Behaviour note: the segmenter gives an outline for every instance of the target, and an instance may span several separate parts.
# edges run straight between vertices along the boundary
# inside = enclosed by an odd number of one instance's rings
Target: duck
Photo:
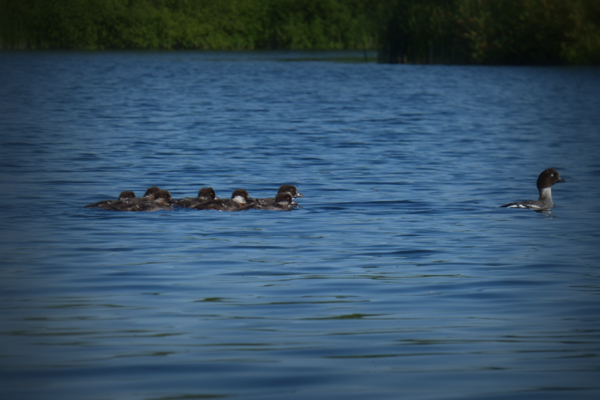
[[[198,205],[213,200],[218,199],[214,190],[212,187],[205,187],[200,189],[196,198],[191,197],[175,200],[174,201],[174,205],[179,207],[188,208],[194,208]]]
[[[543,171],[539,176],[537,180],[537,187],[539,192],[539,196],[538,200],[530,200],[511,202],[500,207],[527,209],[532,209],[541,212],[547,212],[554,206],[551,191],[551,187],[556,183],[568,182],[562,178],[557,170],[553,168],[550,168]]]
[[[111,210],[116,211],[125,211],[136,212],[147,211],[168,210],[172,210],[173,208],[170,204],[172,200],[170,192],[168,190],[162,189],[156,186],[152,186],[147,189],[142,198],[136,198],[129,201],[116,203],[112,205]]]
[[[278,193],[273,202],[272,203],[259,205],[255,204],[251,207],[263,210],[290,211],[291,211],[294,205],[297,205],[297,203],[293,201],[293,196],[286,192]]]
[[[125,190],[120,193],[118,199],[114,200],[105,200],[83,206],[86,208],[95,208],[112,209],[113,205],[119,202],[131,201],[131,199],[135,199],[135,193],[129,190]]]
[[[171,193],[167,190],[153,187],[147,190],[144,197],[136,197],[130,190],[129,193],[122,192],[118,200],[107,202],[101,208],[112,211],[122,211],[135,212],[146,211],[169,210],[173,210]]]
[[[147,200],[143,201],[138,205],[138,209],[132,210],[130,211],[148,211],[169,210],[173,210],[173,205],[172,207],[173,200],[171,195],[169,191],[165,189],[160,189],[155,192],[152,200]]]
[[[284,184],[278,190],[277,194],[282,194],[286,193],[290,195],[292,199],[298,197],[304,197],[297,189],[294,185]],[[276,204],[277,204],[276,198],[266,198],[254,199],[254,208],[261,209],[269,209],[265,207],[269,207]],[[294,201],[290,205],[294,206],[298,204]]]
[[[154,186],[147,188],[147,190],[145,192],[143,197],[148,199],[152,199],[153,200],[157,192],[161,190],[158,186]]]
[[[245,189],[236,189],[232,194],[230,199],[216,199],[198,204],[191,208],[201,210],[209,210],[207,209],[223,211],[238,211],[250,209],[254,201],[253,200]]]

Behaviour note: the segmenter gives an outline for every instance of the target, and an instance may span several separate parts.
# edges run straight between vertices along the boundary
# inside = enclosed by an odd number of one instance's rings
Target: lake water
[[[318,399],[598,399],[600,392],[600,68],[382,65],[364,61],[361,53],[43,52],[4,52],[0,54],[0,230],[0,313],[0,396],[4,399]],[[152,184],[169,189],[175,198],[194,196],[200,187],[212,186],[220,197],[228,197],[235,188],[246,188],[252,197],[271,197],[282,183],[295,184],[304,195],[291,213],[253,210],[236,213],[184,210],[124,214],[82,207],[89,203],[117,197],[121,190],[134,190],[139,197]],[[538,198],[535,182],[540,171],[554,166],[568,182],[553,186],[554,209],[549,213],[499,208],[509,201]]]

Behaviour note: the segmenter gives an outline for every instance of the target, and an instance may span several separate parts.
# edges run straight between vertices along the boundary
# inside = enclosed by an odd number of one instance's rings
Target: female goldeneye
[[[192,197],[176,200],[175,200],[173,205],[186,208],[193,208],[203,203],[217,199],[215,191],[212,187],[206,187],[200,189],[196,198],[190,198]]]
[[[263,210],[274,210],[287,211],[291,211],[293,206],[298,204],[293,201],[293,197],[289,193],[285,192],[283,193],[278,193],[274,200],[274,202],[269,204],[263,204],[261,205],[255,204],[251,207]]]
[[[531,200],[514,202],[506,204],[500,207],[531,209],[538,211],[548,211],[553,207],[553,203],[551,193],[551,186],[556,183],[561,182],[566,182],[566,180],[562,179],[559,174],[555,169],[551,168],[542,172],[537,179],[537,187],[539,191],[539,200]]]
[[[280,187],[277,194],[283,194],[288,193],[292,198],[299,197],[304,197],[297,189],[294,185],[285,184]],[[268,209],[264,207],[269,207],[277,203],[276,198],[262,198],[260,199],[254,199],[254,208],[263,209]],[[292,202],[292,205],[297,205],[297,202]]]
[[[121,192],[117,200],[107,200],[101,201],[91,204],[86,205],[85,208],[96,208],[111,209],[111,207],[119,202],[130,201],[135,198],[135,192],[127,190]]]
[[[198,204],[192,208],[200,210],[210,209],[214,210],[225,211],[237,211],[249,209],[253,203],[253,199],[249,195],[247,191],[243,189],[236,189],[232,194],[231,199],[217,199],[202,203]]]

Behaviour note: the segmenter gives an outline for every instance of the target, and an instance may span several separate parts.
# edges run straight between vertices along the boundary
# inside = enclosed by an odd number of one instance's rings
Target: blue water
[[[4,52],[0,54],[0,315],[0,396],[4,399],[344,399],[598,399],[600,390],[600,68],[381,65],[364,61],[361,53],[41,52]],[[121,190],[134,190],[139,197],[152,184],[169,189],[175,198],[194,196],[200,187],[212,186],[221,198],[242,187],[255,197],[271,197],[282,183],[295,184],[304,195],[293,212],[251,211],[232,213],[183,209],[143,213],[118,213],[82,207],[89,203],[117,197]],[[499,208],[509,201],[537,198],[535,182],[540,171],[554,166],[568,182],[553,186],[554,209],[549,213]]]

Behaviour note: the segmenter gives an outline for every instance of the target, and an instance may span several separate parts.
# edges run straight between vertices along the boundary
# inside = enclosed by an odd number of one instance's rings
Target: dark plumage
[[[152,187],[147,190],[144,197],[140,198],[135,197],[135,194],[131,191],[123,191],[120,195],[118,200],[108,200],[88,205],[85,207],[96,207],[111,211],[147,211],[168,210],[172,210],[172,199],[169,191],[156,187]]]
[[[280,186],[277,194],[285,194],[285,193],[289,194],[292,198],[297,197],[303,197],[303,195],[299,192],[295,186],[287,184]],[[267,208],[277,203],[275,198],[262,198],[260,199],[254,199],[254,208],[261,209],[269,209]],[[293,201],[290,205],[297,205],[297,203]]]
[[[194,208],[203,203],[217,199],[215,191],[210,187],[206,187],[200,189],[196,198],[190,198],[192,197],[176,200],[174,201],[174,205],[179,207],[190,208]]]
[[[96,208],[111,209],[112,205],[124,201],[129,201],[135,197],[135,192],[127,190],[121,192],[117,200],[106,200],[86,205],[85,208]]]
[[[252,206],[258,209],[265,210],[292,211],[292,206],[296,204],[293,200],[292,196],[289,193],[285,192],[283,193],[278,193],[274,200],[274,202],[269,204],[265,204],[258,206],[256,204]]]
[[[144,197],[154,199],[154,197],[156,194],[160,189],[160,188],[156,186],[152,186],[147,189],[144,195]]]
[[[249,195],[247,191],[243,189],[236,189],[232,194],[231,199],[217,199],[202,203],[195,206],[194,209],[205,210],[209,209],[223,211],[237,211],[246,210],[250,208],[253,203],[253,199]]]
[[[153,190],[149,195],[131,202],[125,202],[115,205],[114,211],[131,211],[135,212],[146,211],[173,210],[172,203],[173,200],[169,191],[164,189],[159,189],[157,190]]]

